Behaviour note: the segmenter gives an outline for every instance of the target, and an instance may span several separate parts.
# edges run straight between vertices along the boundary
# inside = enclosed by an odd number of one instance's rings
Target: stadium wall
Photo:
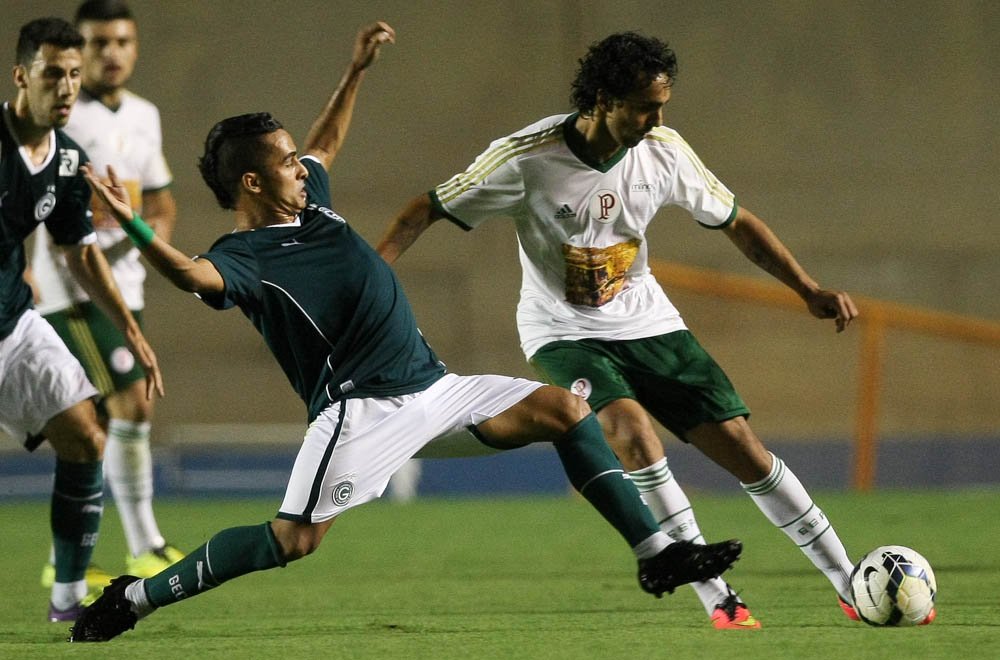
[[[569,79],[588,44],[616,30],[637,29],[666,38],[679,53],[680,75],[665,116],[745,205],[766,219],[820,282],[865,295],[995,320],[999,318],[1000,235],[994,221],[1000,163],[999,125],[990,108],[1000,106],[1000,4],[985,1],[931,2],[725,0],[709,3],[464,1],[331,3],[321,0],[215,2],[131,0],[140,23],[141,55],[133,89],[159,104],[181,214],[174,242],[189,254],[204,250],[231,225],[198,178],[195,165],[204,136],[217,118],[255,110],[271,110],[300,138],[342,73],[357,26],[378,17],[392,23],[399,36],[366,78],[348,143],[332,171],[335,207],[371,242],[405,201],[463,168],[489,141],[543,116],[568,110]],[[788,439],[816,450],[831,438],[849,439],[853,427],[857,337],[795,314],[677,294],[675,300],[692,329],[728,371],[754,411],[753,425],[765,439]],[[154,435],[162,443],[190,424],[299,424],[304,412],[258,337],[236,311],[220,315],[150,275],[146,319],[166,377],[168,395],[158,406]],[[520,354],[513,316],[519,284],[515,242],[509,222],[496,221],[467,236],[451,226],[437,226],[403,258],[399,270],[427,337],[454,371],[532,375]],[[960,440],[1000,436],[1000,370],[994,349],[903,336],[890,338],[882,426],[887,438],[956,437]],[[651,255],[763,278],[719,233],[703,231],[682,214],[666,211],[649,233]],[[19,25],[41,14],[72,15],[76,1],[5,0],[0,30],[11,61]],[[251,431],[245,442],[267,442]],[[3,97],[16,93],[9,81]]]

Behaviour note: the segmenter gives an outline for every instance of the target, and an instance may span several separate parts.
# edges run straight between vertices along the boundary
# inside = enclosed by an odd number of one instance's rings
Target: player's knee
[[[73,429],[65,438],[58,438],[50,437],[50,442],[55,450],[56,455],[62,460],[80,463],[88,463],[102,460],[106,437],[102,429],[95,422],[93,424],[82,424]]]
[[[312,525],[302,524],[287,530],[283,533],[275,528],[275,535],[282,552],[283,558],[289,562],[300,559],[316,551],[320,545],[322,537]]]
[[[586,400],[564,388],[552,387],[547,395],[550,406],[547,412],[556,431],[566,433],[592,412]]]

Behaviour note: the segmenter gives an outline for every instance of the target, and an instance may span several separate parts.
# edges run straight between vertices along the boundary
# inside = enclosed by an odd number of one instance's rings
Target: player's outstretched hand
[[[79,167],[93,192],[111,211],[119,222],[129,222],[133,216],[133,212],[128,192],[125,186],[120,183],[112,166],[108,165],[106,181],[99,178],[89,162]]]
[[[146,390],[146,400],[151,400],[155,391],[161,397],[165,395],[161,372],[159,368],[156,356],[140,330],[134,333],[128,332],[124,335],[129,348],[145,372]]]
[[[859,314],[858,309],[847,292],[820,289],[809,295],[807,299],[807,304],[810,312],[816,317],[822,319],[834,318],[837,332],[842,332]]]
[[[377,59],[380,49],[383,44],[395,42],[395,32],[393,28],[383,21],[379,21],[361,28],[357,35],[354,48],[353,63],[355,69],[359,71],[367,68]]]

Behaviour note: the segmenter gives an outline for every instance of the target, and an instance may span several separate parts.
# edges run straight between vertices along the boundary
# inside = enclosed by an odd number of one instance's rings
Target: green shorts
[[[93,302],[79,303],[68,309],[52,313],[44,317],[54,328],[83,366],[89,379],[103,396],[122,390],[134,382],[145,378],[145,374],[127,346],[124,336]],[[133,310],[132,314],[142,328],[142,310]]]
[[[656,420],[683,441],[687,431],[705,422],[719,422],[739,416],[749,417],[749,410],[722,369],[687,329],[649,338],[611,341],[589,339],[551,342],[537,351],[529,361],[544,380],[572,391],[585,398],[596,413],[616,399],[633,399],[642,405]]]

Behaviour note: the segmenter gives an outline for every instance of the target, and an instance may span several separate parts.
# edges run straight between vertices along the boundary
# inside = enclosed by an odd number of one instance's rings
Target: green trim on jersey
[[[566,145],[571,152],[584,164],[602,173],[608,172],[627,155],[628,148],[622,147],[607,161],[599,162],[592,159],[587,152],[585,138],[575,127],[575,122],[580,113],[575,112],[568,117],[563,125]]]
[[[723,229],[729,226],[736,218],[739,208],[735,195],[733,198],[733,208],[726,220],[722,224],[716,225],[709,225],[696,220],[700,226],[708,229],[715,230]]]
[[[441,202],[435,190],[431,190],[428,194],[433,208],[442,216],[465,231],[471,231],[473,228],[462,221],[447,211]]]

